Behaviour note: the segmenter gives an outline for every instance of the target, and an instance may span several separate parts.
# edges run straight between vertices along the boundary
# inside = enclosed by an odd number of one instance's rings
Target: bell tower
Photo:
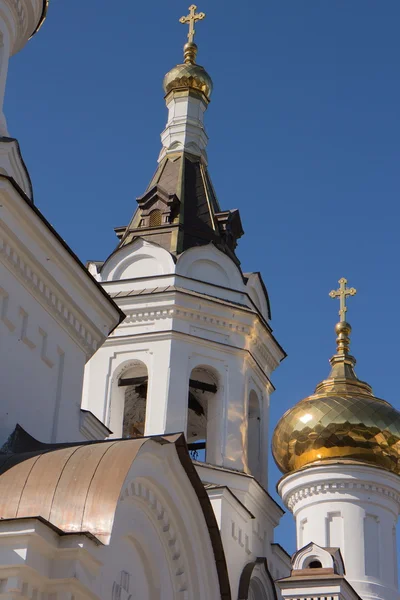
[[[208,139],[204,125],[204,116],[211,99],[213,82],[206,70],[196,62],[198,48],[194,41],[194,24],[206,16],[191,5],[189,15],[180,21],[189,25],[188,41],[184,48],[184,61],[167,73],[164,79],[165,100],[168,110],[167,124],[161,136],[162,147],[156,171],[143,195],[137,198],[137,207],[127,226],[115,229],[120,243],[105,262],[92,262],[87,267],[128,316],[86,366],[83,408],[94,413],[115,437],[153,435],[184,431],[193,456],[209,463],[251,474],[263,485],[267,485],[268,423],[270,395],[274,389],[269,377],[285,355],[270,328],[270,307],[267,291],[259,273],[244,273],[236,254],[237,241],[243,233],[239,210],[221,210],[208,170],[206,148]]]

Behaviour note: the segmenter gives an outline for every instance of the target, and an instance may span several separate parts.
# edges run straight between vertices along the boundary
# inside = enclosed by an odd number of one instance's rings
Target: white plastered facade
[[[187,398],[190,376],[193,370],[200,368],[210,369],[216,376],[218,390],[211,408],[210,429],[207,441],[207,460],[213,464],[249,471],[247,460],[247,427],[248,401],[252,391],[259,401],[260,422],[259,462],[266,461],[266,453],[261,450],[268,447],[268,418],[270,395],[273,388],[268,378],[283,356],[266,322],[267,315],[262,315],[256,307],[238,267],[224,254],[212,245],[190,249],[181,255],[175,264],[170,253],[138,238],[132,244],[122,248],[105,263],[98,277],[107,292],[111,295],[128,316],[87,365],[84,385],[83,408],[91,411],[111,429],[116,437],[121,437],[123,413],[117,385],[122,373],[139,361],[145,365],[149,379],[145,436],[187,430]],[[267,463],[263,462],[259,475],[260,482],[266,486]]]
[[[396,530],[397,520],[400,507],[400,481],[398,476],[385,470],[365,465],[349,464],[313,466],[286,476],[280,482],[279,491],[285,504],[293,513],[296,521],[297,537],[297,547],[300,549],[312,542],[322,547],[339,547],[343,557],[346,573],[346,578],[360,596],[366,600],[378,598],[385,600],[398,600]]]
[[[144,435],[153,435],[179,431],[188,432],[188,394],[191,375],[205,370],[213,375],[218,391],[208,400],[206,455],[206,465],[197,464],[198,473],[205,484],[218,522],[226,557],[233,599],[237,593],[241,574],[246,564],[264,555],[270,568],[281,578],[289,573],[289,558],[274,542],[274,531],[283,513],[267,493],[268,422],[270,395],[273,390],[269,377],[284,356],[268,325],[268,304],[258,274],[243,276],[235,263],[212,244],[187,250],[175,260],[166,250],[138,238],[112,255],[100,270],[93,262],[89,268],[126,314],[126,318],[86,366],[82,407],[92,412],[110,428],[116,438],[121,436],[125,401],[123,389],[117,383],[136,366],[145,365],[138,373],[148,373],[148,385]],[[259,433],[250,430],[249,399],[258,403],[259,411],[255,421]],[[251,461],[250,453],[256,444],[256,450]]]
[[[52,442],[84,439],[80,431],[81,412],[80,405],[84,365],[122,318],[117,310],[52,231],[40,215],[7,178],[0,178],[0,340],[2,356],[0,371],[2,383],[0,417],[0,443],[4,443],[18,423],[42,442]]]

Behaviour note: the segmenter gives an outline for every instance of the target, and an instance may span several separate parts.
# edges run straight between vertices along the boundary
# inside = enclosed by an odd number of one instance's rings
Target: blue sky
[[[273,377],[277,390],[272,398],[271,423],[275,424],[286,409],[311,392],[329,370],[328,360],[334,351],[334,329],[338,307],[327,295],[343,275],[358,289],[358,295],[350,300],[349,319],[353,326],[353,352],[358,360],[358,375],[373,385],[375,393],[400,408],[398,377],[400,322],[398,315],[400,293],[399,268],[400,119],[399,38],[400,6],[399,0],[343,0],[219,1],[203,0],[198,9],[206,11],[207,20],[197,25],[198,62],[206,67],[214,81],[214,94],[206,118],[209,143],[209,168],[222,208],[239,208],[246,234],[240,242],[238,252],[244,271],[261,271],[271,297],[274,333],[289,355]],[[93,0],[51,0],[48,18],[40,33],[10,63],[5,109],[11,136],[18,138],[33,181],[36,204],[82,259],[105,259],[117,242],[112,228],[127,223],[154,170],[160,146],[159,135],[167,119],[161,86],[163,75],[181,59],[186,30],[178,21],[189,3],[177,0],[144,2]],[[277,540],[294,550],[294,529],[291,516],[286,516]],[[279,474],[271,460],[270,477],[272,493]]]

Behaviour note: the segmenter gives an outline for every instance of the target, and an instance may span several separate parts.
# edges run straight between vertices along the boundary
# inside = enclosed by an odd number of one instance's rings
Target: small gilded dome
[[[209,101],[213,87],[213,83],[211,78],[202,66],[195,64],[195,60],[197,51],[197,46],[193,43],[187,43],[184,48],[185,58],[185,63],[177,65],[165,75],[163,83],[164,90],[166,94],[175,89],[193,89],[203,92]]]
[[[336,327],[338,338],[338,352],[331,360],[332,369],[329,378],[318,385],[314,394],[304,399],[283,415],[274,431],[272,445],[273,455],[278,466],[284,474],[325,461],[336,462],[344,460],[358,461],[387,469],[400,475],[400,413],[386,401],[376,398],[368,384],[357,379],[354,371],[355,359],[348,353],[350,325],[342,321]]]

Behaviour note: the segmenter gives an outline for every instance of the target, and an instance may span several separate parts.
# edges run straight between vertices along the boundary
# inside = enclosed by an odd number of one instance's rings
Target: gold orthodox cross
[[[179,21],[183,24],[189,23],[189,28],[188,39],[189,43],[193,43],[195,34],[195,23],[200,20],[204,19],[206,15],[202,12],[196,13],[197,6],[193,4],[189,7],[189,16],[182,16]]]
[[[346,311],[347,313],[346,298],[349,296],[353,296],[357,293],[355,288],[346,288],[347,281],[345,278],[341,278],[339,281],[340,286],[338,290],[332,290],[329,294],[330,297],[335,298],[339,297],[340,301],[340,307],[339,314],[341,323],[342,322],[346,321]]]

